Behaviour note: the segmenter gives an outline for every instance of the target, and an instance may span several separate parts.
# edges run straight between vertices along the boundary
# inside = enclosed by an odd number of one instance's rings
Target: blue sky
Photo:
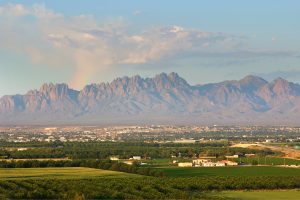
[[[175,71],[185,78],[189,83],[194,84],[221,81],[227,79],[239,79],[249,74],[258,75],[270,80],[276,77],[281,76],[295,82],[300,82],[300,1],[290,0],[241,1],[237,0],[217,1],[218,0],[202,1],[197,0],[185,1],[168,0],[160,1],[130,0],[132,1],[98,0],[80,1],[68,0],[60,1],[56,0],[38,1],[26,0],[28,1],[0,1],[0,96],[6,94],[25,93],[28,89],[38,88],[45,82],[64,82],[79,90],[86,84],[94,82],[110,81],[119,76],[131,76],[137,74],[144,76],[153,76],[158,73]]]

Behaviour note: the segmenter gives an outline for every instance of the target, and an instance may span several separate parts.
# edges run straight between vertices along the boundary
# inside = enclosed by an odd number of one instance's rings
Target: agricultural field
[[[226,199],[243,200],[271,200],[269,199],[276,200],[283,200],[281,199],[288,200],[299,200],[300,198],[300,190],[277,190],[273,191],[227,191],[219,193],[220,194],[216,195]]]
[[[166,176],[173,177],[197,177],[218,176],[233,176],[237,177],[258,176],[300,176],[300,169],[296,168],[273,167],[271,166],[240,166],[238,167],[214,167],[182,168],[175,167],[165,168],[161,168],[164,172]]]
[[[300,165],[300,160],[293,159],[289,158],[271,157],[267,157],[269,156],[265,157],[248,157],[250,158],[245,157],[234,159],[233,160],[240,163],[241,162],[247,164],[252,164],[267,165]]]
[[[0,159],[0,161],[12,162],[15,161],[15,162],[22,161],[31,161],[29,160],[38,161],[68,161],[73,159],[65,158],[26,158],[24,159]]]
[[[21,179],[43,179],[48,178],[71,179],[94,178],[105,177],[119,178],[126,177],[136,177],[140,175],[131,174],[120,172],[105,170],[89,168],[79,167],[63,167],[61,168],[18,168],[4,169],[0,169],[0,179],[2,180]]]
[[[0,199],[194,199],[261,199],[261,194],[268,199],[282,198],[287,199],[298,199],[300,184],[300,168],[282,167],[276,165],[295,165],[300,164],[299,160],[275,157],[280,155],[265,149],[252,149],[223,147],[218,144],[211,144],[207,147],[203,144],[176,144],[114,143],[107,142],[99,143],[71,143],[61,143],[59,148],[49,144],[25,151],[0,151],[0,155],[6,158],[0,162]],[[180,168],[172,161],[185,162],[191,162],[195,156],[210,157],[212,161],[223,160],[225,155],[245,154],[250,152],[256,156],[252,158],[240,158],[235,161],[244,163],[244,165],[233,167],[206,167]],[[135,155],[139,155],[143,159],[134,161],[132,165],[123,164],[122,160],[128,160]],[[114,154],[121,159],[118,161],[109,160]],[[219,158],[211,158],[216,154]],[[266,164],[270,166],[262,166]]]
[[[265,196],[272,198],[273,196],[280,197],[285,195],[277,195],[272,193],[276,193],[280,189],[292,189],[299,188],[300,184],[300,169],[273,167],[256,167],[234,167],[212,168],[177,168],[173,167],[165,168],[159,168],[165,170],[167,176],[163,177],[153,177],[99,169],[79,167],[35,168],[14,168],[0,169],[0,199],[85,199],[178,199],[176,198],[185,199],[191,198],[200,199],[261,199],[256,192],[237,192],[240,191],[258,189],[260,194],[265,195],[262,188],[270,190]],[[286,197],[293,197],[299,194],[293,190],[289,190],[293,193],[287,193]]]

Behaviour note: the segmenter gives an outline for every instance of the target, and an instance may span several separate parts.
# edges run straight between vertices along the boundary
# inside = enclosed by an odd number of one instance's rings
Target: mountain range
[[[173,72],[169,74],[161,73],[152,78],[142,78],[138,76],[118,78],[109,83],[91,84],[86,86],[80,91],[69,88],[67,84],[45,84],[38,90],[32,90],[23,95],[5,95],[0,100],[0,125],[6,125],[75,124],[108,125],[125,124],[207,124],[230,125],[246,124],[253,125],[300,125],[300,85],[281,78],[269,82],[259,77],[250,75],[240,80],[233,80],[200,85],[191,85],[177,74]]]

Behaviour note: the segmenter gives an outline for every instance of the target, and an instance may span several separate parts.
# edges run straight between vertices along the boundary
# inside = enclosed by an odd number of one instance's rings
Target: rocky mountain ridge
[[[4,125],[9,124],[121,124],[157,123],[162,124],[166,123],[189,124],[254,124],[275,125],[290,124],[297,125],[300,118],[300,85],[293,83],[281,78],[269,82],[259,77],[250,75],[242,79],[201,85],[191,85],[177,74],[173,72],[169,74],[161,73],[152,78],[142,78],[138,76],[118,78],[109,83],[89,84],[79,91],[69,88],[67,84],[45,84],[38,90],[32,90],[24,95],[17,95],[3,96],[0,100],[0,124]]]

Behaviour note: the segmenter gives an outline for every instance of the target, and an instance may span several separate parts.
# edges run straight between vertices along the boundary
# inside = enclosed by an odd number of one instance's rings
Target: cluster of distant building
[[[140,156],[132,156],[131,158],[127,159],[120,159],[119,156],[111,156],[110,159],[112,161],[116,161],[124,163],[129,165],[133,165],[133,163],[137,161],[141,161],[142,159],[142,157]],[[142,165],[148,164],[146,163],[140,162],[141,166]]]
[[[177,164],[179,168],[180,167],[218,167],[233,166],[237,166],[238,164],[238,163],[234,161],[228,160],[215,161],[215,162],[210,159],[204,158],[197,158],[199,159],[194,159],[190,162],[178,162],[178,160],[173,160],[173,164]],[[147,163],[140,162],[142,161],[142,157],[140,156],[132,156],[131,158],[127,159],[120,159],[119,156],[111,156],[109,160],[121,162],[126,164],[131,165],[135,162],[139,161],[141,165],[146,165]],[[146,158],[144,159],[148,159],[150,158]]]
[[[236,162],[228,160],[224,160],[213,162],[212,160],[208,159],[195,159],[191,161],[193,162],[178,162],[178,167],[217,167],[232,166],[236,166],[239,164]],[[175,163],[177,162],[172,162]]]
[[[101,141],[129,141],[132,139],[136,140],[138,138],[139,140],[163,143],[169,142],[180,143],[193,143],[209,141],[214,141],[220,139],[228,139],[225,134],[233,135],[236,133],[234,140],[248,141],[249,137],[258,142],[291,142],[300,141],[300,127],[271,127],[249,126],[179,126],[157,125],[151,125],[149,126],[114,126],[108,127],[86,126],[72,126],[50,127],[31,126],[9,127],[0,127],[0,140],[12,142],[26,142],[35,141],[39,142],[43,141],[50,142],[58,140],[62,142],[78,142]],[[266,137],[256,137],[258,134],[262,134]],[[213,135],[205,135],[208,133]],[[213,133],[217,133],[217,135],[212,134]]]

